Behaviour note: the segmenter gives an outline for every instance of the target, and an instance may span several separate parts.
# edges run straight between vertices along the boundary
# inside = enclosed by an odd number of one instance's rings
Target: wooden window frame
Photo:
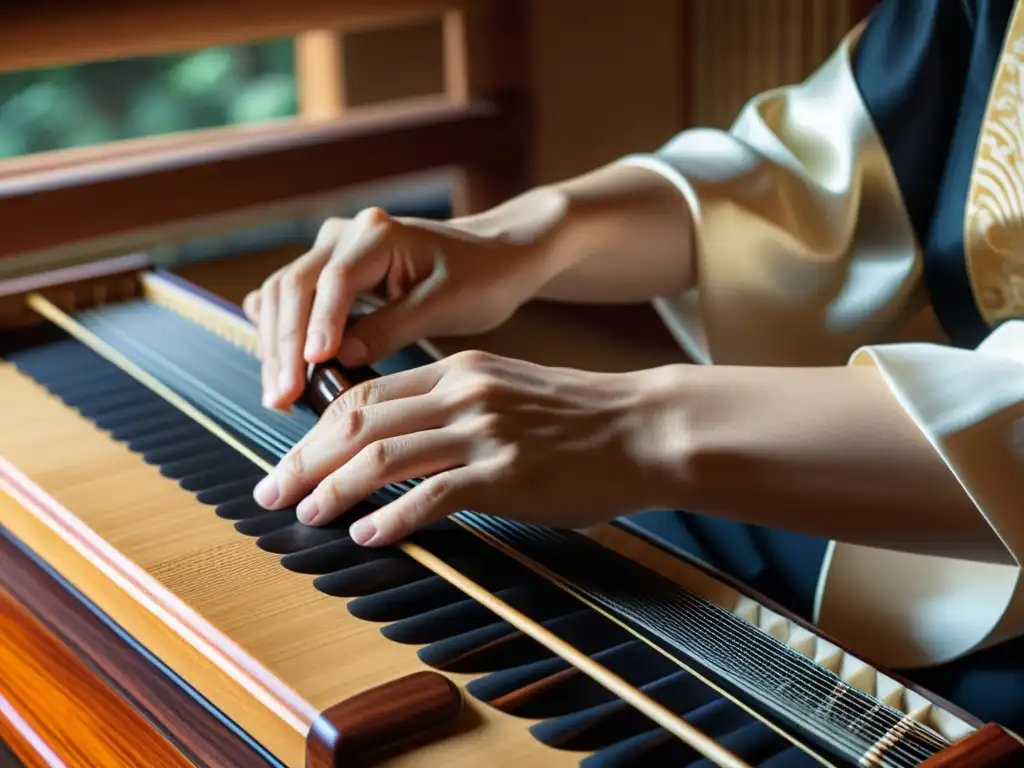
[[[208,129],[45,153],[0,162],[0,257],[28,257],[72,244],[93,242],[123,233],[229,214],[296,198],[333,194],[353,186],[438,169],[453,173],[456,190],[454,202],[458,214],[480,210],[524,189],[529,183],[531,125],[527,81],[526,3],[517,0],[251,0],[241,15],[233,3],[214,0],[97,0],[68,6],[58,0],[7,10],[0,31],[0,71],[193,49],[214,45],[296,35],[300,114],[296,118],[249,126]],[[439,95],[348,109],[340,54],[345,32],[398,25],[434,17],[443,21],[446,90]]]

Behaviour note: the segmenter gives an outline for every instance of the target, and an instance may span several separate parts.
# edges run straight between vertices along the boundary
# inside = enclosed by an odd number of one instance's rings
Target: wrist
[[[539,289],[565,267],[558,262],[560,251],[555,244],[570,215],[569,197],[556,187],[542,186],[533,189],[496,207],[480,213],[452,220],[451,224],[482,240],[495,251],[514,262],[516,271],[521,275],[528,287],[524,301],[532,297]]]
[[[635,469],[638,494],[633,503],[637,510],[681,508],[687,495],[686,489],[694,484],[694,469],[701,451],[695,426],[697,401],[693,396],[694,385],[702,372],[700,365],[670,365],[623,374],[610,374],[623,377],[628,394],[622,406],[623,443],[629,464]]]

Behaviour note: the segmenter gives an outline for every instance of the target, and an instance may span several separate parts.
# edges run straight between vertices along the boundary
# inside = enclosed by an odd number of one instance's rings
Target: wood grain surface
[[[138,712],[180,750],[201,765],[265,765],[277,762],[256,743],[80,594],[36,558],[0,525],[0,560],[5,564],[0,577],[0,588],[61,644],[67,652],[76,657],[92,671],[99,681]]]
[[[130,765],[146,765],[155,768],[188,766],[192,763],[167,739],[72,652],[4,588],[0,588],[0,703],[0,735],[23,761],[31,765],[52,763],[54,755],[68,765],[88,765],[100,768]]]

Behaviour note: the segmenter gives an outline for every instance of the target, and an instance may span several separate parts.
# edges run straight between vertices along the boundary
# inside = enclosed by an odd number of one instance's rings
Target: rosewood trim
[[[135,710],[190,759],[201,765],[281,765],[273,756],[142,646],[4,528],[0,526],[0,559],[5,565],[0,571],[0,589],[7,591],[107,687]]]
[[[305,735],[319,714],[313,707],[184,603],[107,543],[0,455],[0,489],[8,493],[134,599],[155,615],[294,729]]]
[[[1024,764],[1024,745],[995,723],[986,725],[940,753],[923,762],[919,768],[1018,768]]]
[[[21,759],[82,765],[148,764],[165,768],[187,768],[195,763],[111,687],[6,590],[0,587],[0,662],[3,672],[0,682],[0,735],[8,738]]]
[[[411,674],[356,695],[325,710],[314,724],[307,739],[306,764],[308,768],[333,768],[344,766],[369,765],[440,736],[453,727],[462,709],[463,702],[459,688],[446,677],[433,671],[424,671]]]

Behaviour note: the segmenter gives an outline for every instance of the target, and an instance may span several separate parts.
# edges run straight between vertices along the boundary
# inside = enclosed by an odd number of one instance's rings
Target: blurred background
[[[78,6],[55,2],[51,11],[4,11],[10,18],[0,26],[0,183],[35,178],[58,167],[65,170],[180,148],[201,148],[213,135],[299,121],[332,124],[384,105],[410,105],[433,94],[464,101],[512,95],[529,114],[527,134],[507,167],[490,169],[489,192],[473,203],[477,209],[530,186],[575,175],[631,152],[653,150],[687,126],[728,126],[745,101],[762,90],[802,79],[819,65],[873,4],[864,0],[561,0],[477,3],[515,14],[515,25],[503,20],[460,48],[442,4],[377,0],[373,19],[343,9],[369,6],[356,0],[231,3],[210,0],[121,4],[98,0]],[[325,215],[350,213],[371,202],[414,216],[448,216],[456,205],[451,179],[430,177],[325,196],[319,203],[254,217],[179,227],[167,226],[115,243],[69,231],[64,241],[7,249],[21,269],[54,249],[77,258],[133,247],[148,249],[165,265],[175,266],[308,239]],[[508,68],[513,59],[517,73],[490,94],[474,84],[480,69]],[[323,9],[333,4],[339,25],[284,33],[289,10],[314,22],[335,18]],[[235,25],[210,9],[216,5],[238,17]],[[420,4],[441,7],[440,13],[416,12]],[[0,197],[0,227],[4,226],[5,200]],[[466,72],[452,70],[460,56]],[[16,209],[6,204],[9,226]]]

